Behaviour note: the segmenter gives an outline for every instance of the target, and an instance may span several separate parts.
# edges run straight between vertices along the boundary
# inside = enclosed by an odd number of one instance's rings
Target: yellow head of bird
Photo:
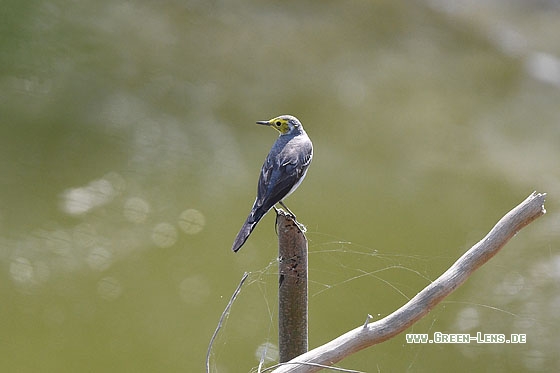
[[[256,124],[266,125],[274,128],[282,134],[287,134],[291,132],[296,128],[301,127],[301,124],[298,119],[290,115],[284,115],[273,118],[267,121],[257,121]]]

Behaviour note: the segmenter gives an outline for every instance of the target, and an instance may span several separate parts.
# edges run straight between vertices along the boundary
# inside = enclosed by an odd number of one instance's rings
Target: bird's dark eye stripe
[[[276,123],[277,126],[280,126],[281,124],[280,120],[279,122],[278,120]]]

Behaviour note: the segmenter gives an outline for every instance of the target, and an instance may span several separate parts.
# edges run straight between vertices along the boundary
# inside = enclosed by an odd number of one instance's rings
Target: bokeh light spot
[[[62,197],[62,209],[67,213],[71,215],[81,215],[88,212],[95,207],[103,205],[111,201],[115,195],[115,191],[111,183],[107,180],[103,179],[99,179],[92,182],[84,187],[72,188],[65,191]]]
[[[178,224],[181,230],[187,234],[196,234],[200,232],[204,228],[205,222],[205,218],[203,214],[199,211],[195,209],[187,209],[181,213],[179,219]]]
[[[526,368],[531,371],[543,371],[544,365],[546,361],[546,358],[543,352],[536,350],[532,350],[524,353],[522,359]]]
[[[478,327],[480,323],[480,317],[479,313],[474,307],[468,307],[463,309],[458,313],[455,325],[456,325],[457,329],[462,332],[471,330]]]
[[[113,258],[112,252],[107,249],[103,247],[93,247],[86,259],[87,262],[90,268],[96,271],[103,271],[109,268],[112,262]]]
[[[525,284],[525,280],[523,276],[516,272],[507,274],[503,280],[499,289],[504,295],[513,296],[517,295],[521,291],[523,290]]]
[[[528,59],[527,65],[527,69],[530,75],[539,80],[551,84],[560,85],[560,59],[559,59],[553,55],[546,53],[533,53]]]
[[[65,257],[71,257],[73,250],[72,242],[72,237],[66,230],[58,229],[51,232],[47,232],[45,235],[45,245],[48,250],[58,255]]]
[[[100,297],[106,300],[114,300],[120,297],[122,293],[122,286],[119,280],[113,277],[105,277],[98,282],[97,291]]]
[[[17,257],[11,262],[10,267],[10,274],[12,278],[16,283],[21,284],[28,284],[34,282],[34,270],[32,265],[30,261],[23,257]]]
[[[181,282],[179,287],[180,295],[181,300],[187,304],[192,305],[200,305],[206,300],[210,293],[210,288],[206,280],[201,276],[193,276],[186,278]]]
[[[151,236],[153,243],[157,246],[162,248],[166,248],[174,245],[177,240],[178,235],[176,228],[172,225],[168,223],[158,223],[154,228]]]
[[[91,247],[96,243],[98,233],[93,225],[88,223],[84,223],[77,225],[74,229],[72,233],[73,242],[76,246],[84,248],[87,247]]]
[[[145,222],[147,218],[150,211],[150,206],[148,202],[141,198],[133,197],[128,199],[125,203],[124,209],[123,213],[125,218],[129,221],[135,223],[141,223]]]

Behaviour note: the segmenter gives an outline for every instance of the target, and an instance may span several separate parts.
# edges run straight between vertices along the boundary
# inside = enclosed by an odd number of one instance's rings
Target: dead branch
[[[302,373],[315,372],[321,369],[317,364],[326,365],[331,365],[358,351],[389,339],[402,332],[423,317],[440,302],[468,279],[471,274],[495,255],[521,229],[545,213],[544,203],[546,194],[533,192],[529,197],[503,217],[481,241],[476,244],[461,257],[444,273],[440,277],[430,284],[407,303],[388,316],[380,320],[362,325],[325,344],[282,364],[274,371],[275,373],[292,372]]]

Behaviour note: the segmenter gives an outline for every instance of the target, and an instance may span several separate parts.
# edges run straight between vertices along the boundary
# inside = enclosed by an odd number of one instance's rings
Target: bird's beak
[[[265,125],[270,126],[270,121],[257,121],[256,123],[261,125]]]

